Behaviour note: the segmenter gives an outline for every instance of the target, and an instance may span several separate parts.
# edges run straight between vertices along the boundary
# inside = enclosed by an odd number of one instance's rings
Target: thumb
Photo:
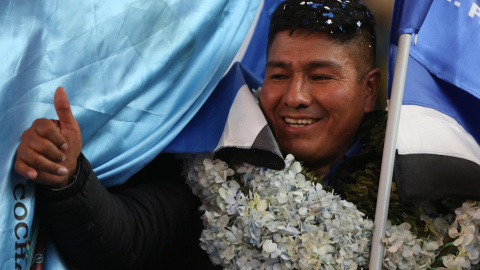
[[[65,91],[63,87],[58,87],[55,93],[54,100],[54,104],[56,112],[59,118],[60,125],[63,126],[68,126],[72,124],[76,123],[76,121],[73,115],[71,110],[69,101]]]

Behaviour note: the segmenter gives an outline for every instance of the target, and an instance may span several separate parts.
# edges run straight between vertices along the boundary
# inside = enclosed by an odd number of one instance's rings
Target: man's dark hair
[[[285,30],[289,30],[291,36],[297,29],[306,30],[310,33],[319,32],[327,33],[334,39],[342,44],[346,44],[357,39],[362,39],[368,42],[366,46],[371,46],[372,58],[372,66],[375,60],[376,45],[375,20],[369,9],[361,1],[355,0],[319,0],[313,1],[291,0],[286,0],[279,5],[272,15],[270,23],[267,48],[267,55],[270,48],[277,33]]]

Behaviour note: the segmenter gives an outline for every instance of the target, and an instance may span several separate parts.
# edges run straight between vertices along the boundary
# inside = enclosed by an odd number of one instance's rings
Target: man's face
[[[329,165],[340,160],[351,145],[355,139],[357,130],[365,112],[371,111],[375,103],[377,86],[380,75],[378,69],[373,72],[373,81],[369,76],[372,71],[367,74],[358,74],[362,66],[357,64],[352,56],[351,50],[345,45],[335,44],[325,33],[316,33],[306,36],[304,31],[296,31],[291,37],[288,30],[277,33],[268,54],[265,79],[263,84],[260,98],[263,111],[283,152],[294,154],[296,158],[314,166],[319,165]]]

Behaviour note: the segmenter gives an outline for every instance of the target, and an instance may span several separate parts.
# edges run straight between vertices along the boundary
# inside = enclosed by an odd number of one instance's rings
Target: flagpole
[[[384,247],[381,238],[385,235],[389,204],[392,181],[393,170],[395,159],[396,146],[399,122],[404,90],[407,67],[412,36],[409,34],[402,34],[399,38],[399,42],[392,85],[391,95],[388,107],[388,116],[385,140],[380,178],[376,208],[372,246],[370,256],[370,262],[369,269],[374,270],[381,270],[383,261]]]

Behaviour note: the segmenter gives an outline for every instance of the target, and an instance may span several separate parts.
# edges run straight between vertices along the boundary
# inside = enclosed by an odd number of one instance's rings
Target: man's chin
[[[292,154],[295,158],[296,160],[301,161],[307,162],[309,163],[314,162],[315,158],[313,153],[310,152],[312,152],[312,148],[305,148],[307,149],[297,148],[293,149],[285,148],[287,149],[282,149],[285,154]]]
[[[305,162],[305,164],[313,164],[317,163],[309,156],[307,156],[300,154],[298,154],[296,155],[292,153],[293,157],[294,155],[295,160]]]

